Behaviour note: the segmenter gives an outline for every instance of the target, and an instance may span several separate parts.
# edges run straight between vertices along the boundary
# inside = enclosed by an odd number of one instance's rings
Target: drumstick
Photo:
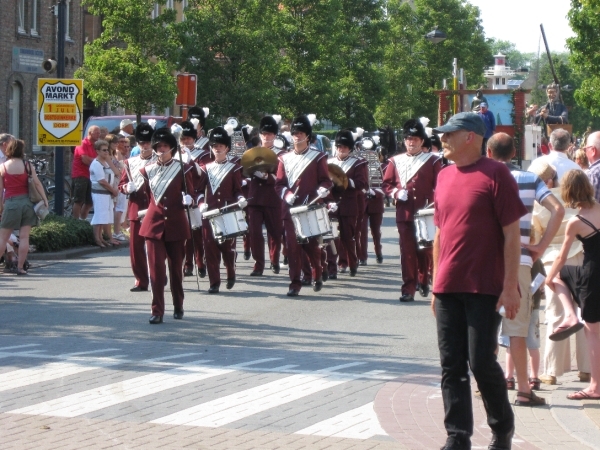
[[[218,209],[221,211],[223,211],[224,210],[238,205],[237,201],[236,203],[232,203],[231,205],[227,205],[221,208]],[[253,199],[252,197],[245,200],[249,200]]]

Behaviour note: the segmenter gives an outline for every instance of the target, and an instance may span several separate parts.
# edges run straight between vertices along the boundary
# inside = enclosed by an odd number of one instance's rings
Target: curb
[[[87,255],[105,253],[123,249],[124,248],[129,248],[129,241],[123,241],[122,245],[103,248],[95,246],[91,246],[80,247],[54,252],[49,252],[31,253],[26,256],[29,261],[58,260],[76,259]]]

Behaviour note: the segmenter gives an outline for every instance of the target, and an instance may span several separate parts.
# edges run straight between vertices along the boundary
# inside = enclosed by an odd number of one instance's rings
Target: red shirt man
[[[86,219],[92,204],[91,189],[91,185],[89,167],[91,163],[97,156],[96,152],[94,148],[94,144],[100,137],[101,131],[98,126],[91,126],[88,131],[88,136],[82,141],[81,145],[76,147],[74,154],[71,174],[73,182],[74,203],[73,210],[73,217],[80,219]]]

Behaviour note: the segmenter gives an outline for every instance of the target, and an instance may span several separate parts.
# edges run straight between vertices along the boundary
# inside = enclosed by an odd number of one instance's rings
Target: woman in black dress
[[[586,389],[567,395],[571,400],[600,399],[600,206],[594,199],[594,190],[585,173],[578,170],[570,170],[561,179],[561,195],[567,206],[579,209],[579,213],[568,222],[565,233],[565,238],[559,255],[548,274],[546,282],[549,288],[557,293],[565,311],[565,318],[550,336],[550,340],[563,340],[584,327],[590,355],[591,373],[590,385]],[[569,250],[575,239],[580,239],[584,249],[584,260],[582,266],[564,266]],[[580,323],[575,312],[574,301],[581,307],[581,316],[585,323]]]

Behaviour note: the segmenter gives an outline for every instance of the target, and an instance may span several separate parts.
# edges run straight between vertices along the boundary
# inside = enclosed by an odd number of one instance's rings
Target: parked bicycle
[[[36,157],[29,159],[29,161],[35,169],[39,179],[43,186],[48,200],[50,212],[54,210],[55,198],[55,187],[56,185],[55,178],[48,174],[48,168],[49,164],[47,160],[43,158]],[[69,216],[72,214],[73,201],[71,185],[70,181],[66,177],[63,181],[64,196],[63,203],[63,216]]]

